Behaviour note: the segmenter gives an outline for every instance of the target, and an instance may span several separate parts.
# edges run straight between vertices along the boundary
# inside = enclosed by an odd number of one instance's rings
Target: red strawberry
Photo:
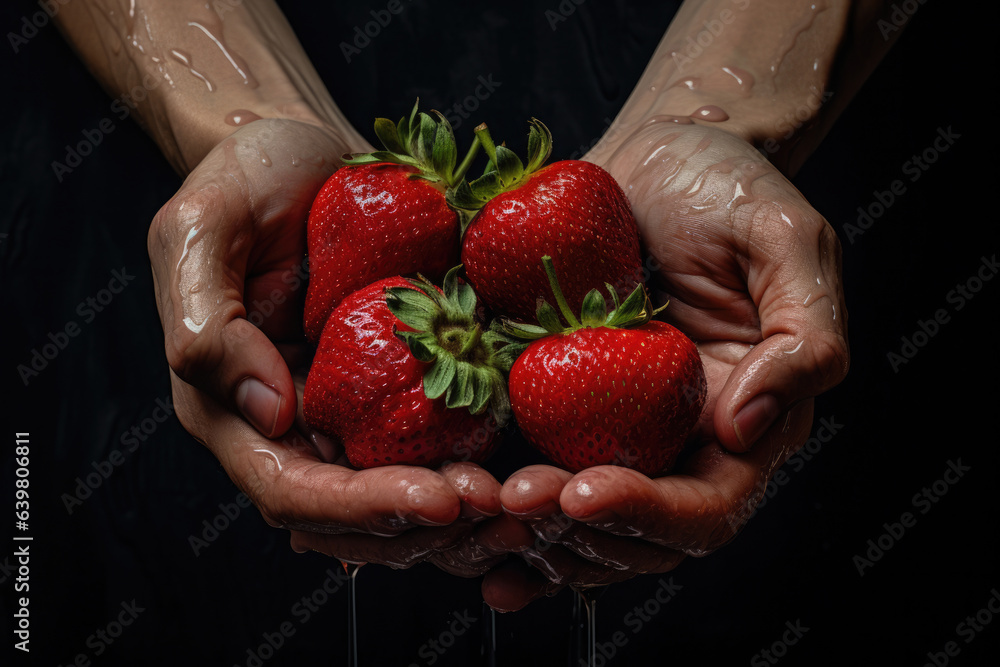
[[[410,116],[394,124],[385,118],[376,120],[375,131],[387,150],[353,156],[329,178],[316,197],[309,214],[307,230],[310,282],[306,297],[304,327],[308,340],[317,342],[331,310],[347,295],[380,278],[422,272],[437,281],[458,262],[461,216],[446,203],[445,190],[459,182],[479,145],[476,141],[462,166],[456,167],[457,152],[451,125],[439,113],[436,119],[417,111],[416,104]]]
[[[551,134],[542,122],[533,119],[529,133],[527,166],[508,148],[494,145],[484,124],[476,128],[476,134],[490,158],[485,175],[470,183],[462,183],[449,193],[449,201],[458,208],[478,211],[464,233],[461,258],[467,277],[483,300],[500,314],[521,321],[532,321],[537,299],[548,293],[548,282],[539,262],[543,255],[552,256],[570,306],[578,311],[588,290],[595,284],[611,283],[622,298],[641,282],[641,259],[638,228],[626,196],[612,176],[596,164],[574,160],[559,161],[543,167],[551,152]]]
[[[569,309],[555,280],[551,259],[544,260],[559,307],[570,326],[565,329],[553,308],[541,301],[537,313],[541,326],[506,323],[505,328],[514,336],[535,339],[517,359],[510,372],[509,387],[514,417],[528,441],[548,458],[573,472],[601,464],[624,465],[651,476],[671,468],[699,417],[706,398],[705,373],[695,344],[671,325],[650,319],[654,312],[642,285],[622,303],[608,285],[615,307],[609,314],[604,297],[595,289],[586,296],[579,321]]]
[[[495,349],[500,337],[494,332],[483,332],[473,315],[478,302],[470,286],[457,282],[457,267],[446,275],[443,293],[425,280],[418,282],[398,277],[385,278],[351,294],[336,307],[325,327],[304,389],[303,410],[307,423],[341,442],[351,463],[362,468],[394,464],[436,466],[448,460],[484,460],[494,449],[496,432],[510,413],[503,372],[502,356]]]

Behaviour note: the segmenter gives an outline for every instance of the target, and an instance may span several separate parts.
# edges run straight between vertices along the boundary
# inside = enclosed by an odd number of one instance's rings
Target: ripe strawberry
[[[457,152],[451,125],[436,111],[437,118],[418,112],[415,104],[409,117],[394,124],[387,119],[376,119],[374,131],[387,150],[353,156],[327,180],[312,204],[307,225],[307,243],[311,278],[306,297],[304,327],[308,340],[317,343],[327,318],[337,304],[350,293],[380,278],[422,272],[437,281],[458,262],[461,216],[446,203],[445,190],[461,180],[479,145],[475,142],[462,165],[456,168]]]
[[[699,417],[706,398],[705,373],[695,344],[671,325],[650,319],[654,313],[644,288],[640,285],[622,304],[609,284],[608,288],[616,307],[608,314],[605,299],[596,288],[585,297],[580,320],[573,315],[556,281],[550,257],[543,259],[559,308],[570,327],[564,327],[554,309],[542,301],[537,310],[539,326],[505,322],[504,328],[515,337],[534,339],[517,359],[510,372],[509,389],[515,420],[529,442],[550,459],[573,472],[601,464],[622,465],[651,476],[671,468]]]
[[[521,321],[532,321],[537,299],[547,294],[548,282],[539,262],[543,255],[552,256],[568,301],[577,311],[593,284],[611,283],[622,298],[641,282],[641,259],[638,228],[625,194],[611,175],[599,166],[585,161],[565,160],[543,166],[551,152],[551,135],[543,123],[532,119],[528,140],[528,162],[526,167],[514,153],[503,146],[495,146],[484,124],[476,128],[476,134],[491,160],[484,175],[471,183],[461,182],[448,196],[453,207],[477,211],[463,235],[461,258],[468,278],[481,299],[500,314]]]
[[[341,442],[352,465],[364,468],[394,464],[436,466],[448,460],[484,460],[494,449],[496,432],[509,416],[509,402],[502,368],[510,368],[497,346],[501,338],[494,332],[484,332],[473,316],[478,302],[470,286],[457,282],[458,267],[446,274],[443,292],[424,279],[415,282],[399,277],[384,278],[347,296],[334,310],[325,327],[303,393],[303,411],[307,423]]]

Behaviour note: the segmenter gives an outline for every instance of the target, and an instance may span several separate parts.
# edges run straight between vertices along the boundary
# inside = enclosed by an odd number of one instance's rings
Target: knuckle
[[[196,383],[200,378],[213,371],[219,362],[220,356],[219,351],[220,345],[218,340],[211,336],[199,335],[192,331],[184,324],[180,323],[165,334],[165,352],[168,365],[180,378],[190,383]]]
[[[255,480],[248,480],[248,484],[254,491],[247,493],[268,525],[275,528],[281,528],[294,523],[286,511],[284,503],[282,503],[273,490],[274,486],[266,486],[259,478]]]
[[[846,338],[841,333],[833,331],[819,331],[812,336],[812,347],[815,366],[824,386],[828,388],[840,383],[846,376],[850,366],[850,351]]]

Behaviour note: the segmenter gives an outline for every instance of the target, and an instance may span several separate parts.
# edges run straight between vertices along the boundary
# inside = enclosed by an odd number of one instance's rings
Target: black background
[[[842,236],[853,360],[848,380],[816,401],[815,419],[837,424],[836,434],[793,470],[733,544],[705,558],[689,559],[670,575],[681,591],[636,633],[626,614],[652,597],[660,577],[643,577],[609,588],[599,600],[598,640],[606,644],[617,630],[629,638],[603,665],[765,665],[757,654],[782,638],[787,622],[809,628],[778,662],[784,665],[922,665],[953,640],[960,650],[951,665],[981,665],[997,656],[1000,617],[970,638],[957,625],[984,608],[1000,580],[997,570],[996,280],[989,280],[960,310],[947,296],[995,255],[995,154],[988,99],[997,62],[979,28],[994,24],[993,17],[937,2],[919,6],[902,38],[794,182]],[[31,432],[31,664],[70,664],[79,653],[103,665],[240,665],[286,620],[295,630],[266,665],[340,665],[345,654],[347,590],[342,588],[304,624],[292,605],[321,587],[334,560],[290,552],[286,533],[267,527],[253,508],[246,509],[197,557],[188,542],[238,494],[216,461],[172,419],[163,423],[70,515],[60,498],[123,445],[121,435],[151,416],[169,389],[145,246],[147,223],[181,183],[137,125],[114,116],[110,102],[49,24],[15,52],[4,39],[0,219],[4,437],[3,506],[13,509],[13,433]],[[488,118],[495,136],[520,138],[531,115],[544,119],[556,135],[555,158],[569,157],[595,141],[623,102],[673,15],[658,2],[585,3],[553,32],[544,13],[559,3],[511,2],[487,11],[413,1],[348,65],[338,46],[383,3],[321,10],[306,2],[280,3],[334,96],[354,125],[368,132],[375,115],[401,116],[418,95],[424,108],[446,108],[474,93],[480,75],[501,83],[459,133]],[[361,657],[363,665],[431,664],[420,648],[445,631],[454,611],[484,618],[478,581],[453,578],[425,565],[402,572],[367,565],[358,576]],[[571,604],[569,592],[497,618],[500,665],[564,665]],[[71,321],[82,330],[26,388],[16,370]],[[50,166],[106,117],[115,129],[60,183]],[[13,643],[14,543],[4,536],[0,549],[5,653]],[[940,308],[950,317],[908,363],[895,370],[886,358]],[[123,268],[136,278],[88,324],[76,308]],[[854,561],[908,510],[917,520],[861,577]],[[850,239],[844,229],[898,179],[906,188],[863,234]],[[912,499],[958,461],[970,469],[924,515]],[[949,129],[960,137],[914,182],[903,165]],[[436,664],[479,665],[479,623],[436,660]],[[93,636],[133,600],[143,611],[98,657]],[[18,32],[38,5],[20,0],[0,9],[0,30]]]

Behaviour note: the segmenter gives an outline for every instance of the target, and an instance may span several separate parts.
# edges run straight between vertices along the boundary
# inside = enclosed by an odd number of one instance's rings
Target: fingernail
[[[280,395],[274,390],[253,377],[244,380],[238,387],[236,394],[236,403],[245,418],[259,431],[267,437],[271,437],[275,429],[282,400]]]
[[[322,460],[328,463],[333,463],[336,458],[336,446],[334,441],[321,432],[314,430],[310,430],[309,437],[313,445],[319,454]]]
[[[748,449],[767,429],[780,414],[781,408],[777,399],[769,394],[761,394],[752,399],[738,412],[733,421],[733,426],[737,439],[744,448]]]
[[[450,522],[442,522],[435,520],[414,512],[407,515],[406,518],[413,523],[419,525],[429,527],[437,527],[449,525]]]
[[[614,511],[605,509],[606,510],[599,510],[592,514],[584,516],[578,516],[567,514],[574,520],[592,525],[598,524],[603,525],[608,525],[613,524],[621,520],[621,516]]]
[[[462,503],[461,513],[460,515],[462,518],[469,519],[475,522],[497,515],[494,513],[489,513],[474,506],[468,503]]]

